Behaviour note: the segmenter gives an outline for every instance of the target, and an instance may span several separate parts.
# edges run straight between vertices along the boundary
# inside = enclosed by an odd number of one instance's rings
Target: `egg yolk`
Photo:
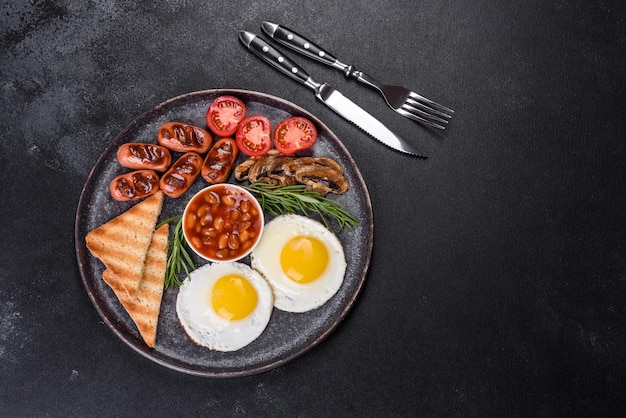
[[[323,274],[327,267],[329,259],[328,251],[325,245],[319,240],[310,236],[298,236],[289,240],[283,248],[280,255],[280,261],[283,272],[292,280],[298,283],[308,283],[317,279]]]
[[[211,302],[215,312],[222,318],[228,320],[237,320],[245,318],[253,312],[257,305],[258,299],[258,295],[256,290],[246,278],[240,275],[234,274],[222,277],[216,281],[210,294]]]

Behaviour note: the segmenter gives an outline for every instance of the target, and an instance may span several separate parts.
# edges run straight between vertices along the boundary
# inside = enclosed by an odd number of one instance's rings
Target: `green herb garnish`
[[[262,208],[266,211],[277,216],[286,213],[301,213],[305,215],[312,213],[318,214],[327,228],[331,229],[329,225],[328,218],[334,218],[338,224],[339,232],[345,227],[353,227],[359,224],[359,221],[349,213],[346,210],[342,205],[315,192],[306,189],[306,186],[301,184],[288,186],[282,186],[259,182],[256,182],[244,187],[251,192],[257,195]]]
[[[169,251],[166,268],[165,282],[164,284],[165,288],[174,287],[182,284],[178,277],[181,271],[184,270],[188,278],[191,271],[195,269],[195,265],[187,249],[187,244],[183,234],[182,223],[182,215],[176,215],[161,222],[158,226],[175,221],[177,221],[176,225],[173,230],[172,237],[169,247]]]

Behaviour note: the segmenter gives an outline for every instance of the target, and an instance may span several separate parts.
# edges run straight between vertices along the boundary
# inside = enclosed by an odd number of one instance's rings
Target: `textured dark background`
[[[481,1],[277,1],[7,1],[0,5],[0,202],[0,416],[410,416],[505,416],[624,415],[626,379],[626,144],[626,15],[622,0],[599,1],[535,0],[521,2]],[[74,246],[74,219],[81,190],[97,158],[110,141],[138,115],[170,97],[207,88],[241,88],[273,94],[296,103],[319,117],[341,138],[363,173],[374,208],[375,240],[371,266],[363,291],[348,317],[325,342],[296,360],[264,374],[230,380],[189,377],[152,363],[125,346],[101,320],[86,293],[78,271]],[[423,162],[388,150],[317,102],[310,91],[279,74],[245,50],[236,39],[239,30],[258,32],[264,19],[285,24],[310,35],[339,58],[389,82],[405,85],[457,110],[446,133],[433,133],[391,112],[375,92],[318,63],[295,57],[316,79],[329,82],[425,151],[431,157]]]

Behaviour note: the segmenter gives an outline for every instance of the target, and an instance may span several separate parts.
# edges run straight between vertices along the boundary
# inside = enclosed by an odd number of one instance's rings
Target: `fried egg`
[[[346,267],[345,257],[342,245],[337,236],[320,223],[312,219],[299,215],[289,214],[276,217],[265,225],[264,231],[259,242],[251,254],[251,265],[265,277],[273,290],[274,306],[278,309],[289,312],[304,312],[312,310],[322,305],[335,295],[343,283]]]
[[[182,326],[191,339],[199,345],[218,351],[234,351],[244,347],[256,339],[264,330],[269,322],[273,306],[273,295],[270,287],[260,274],[245,264],[233,262],[208,264],[194,270],[179,288],[176,306],[177,315]]]

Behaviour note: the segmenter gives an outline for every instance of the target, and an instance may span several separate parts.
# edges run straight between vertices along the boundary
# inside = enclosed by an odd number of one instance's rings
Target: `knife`
[[[316,97],[334,111],[379,141],[395,150],[420,158],[426,158],[410,144],[390,130],[382,123],[331,86],[325,83],[318,83],[312,78],[300,67],[293,62],[286,56],[271,46],[261,38],[252,33],[245,31],[240,31],[239,36],[240,41],[256,55],[286,75],[314,90]]]

